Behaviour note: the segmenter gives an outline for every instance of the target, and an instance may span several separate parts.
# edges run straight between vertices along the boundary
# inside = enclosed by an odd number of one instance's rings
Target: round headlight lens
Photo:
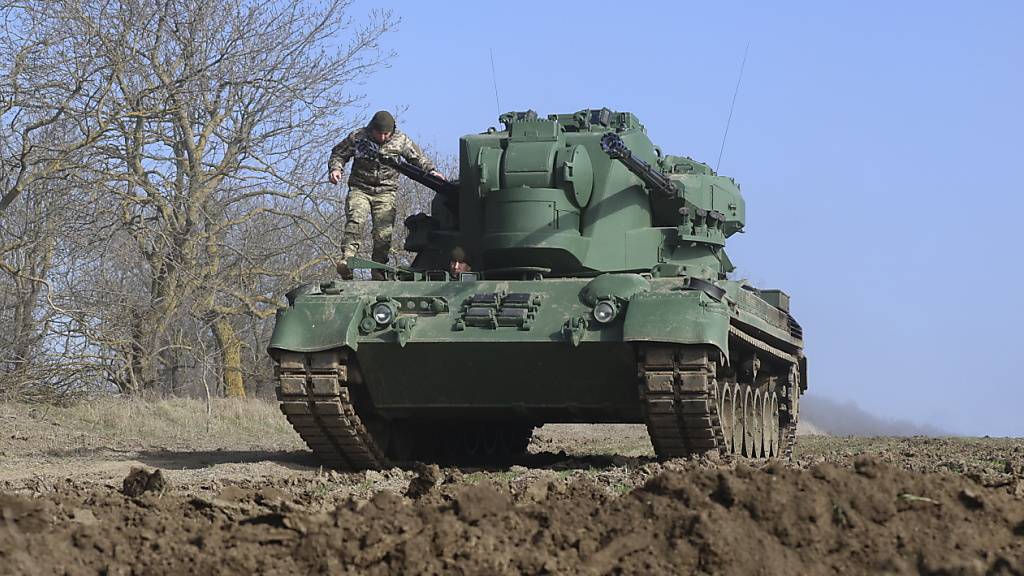
[[[601,323],[608,323],[615,319],[618,312],[617,308],[613,302],[609,301],[602,301],[597,303],[593,310],[594,318]]]
[[[392,307],[386,303],[379,303],[373,307],[372,314],[374,321],[380,326],[384,326],[390,324],[394,318],[395,313]]]

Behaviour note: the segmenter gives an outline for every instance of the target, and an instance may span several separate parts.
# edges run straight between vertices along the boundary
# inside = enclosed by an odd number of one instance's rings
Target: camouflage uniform
[[[347,219],[343,239],[343,258],[354,256],[360,247],[359,234],[368,216],[373,218],[373,239],[372,260],[386,264],[390,251],[395,214],[394,198],[398,189],[399,173],[396,169],[372,160],[359,158],[354,161],[348,181],[349,188],[346,204]],[[405,133],[395,129],[390,139],[380,146],[380,154],[392,156],[400,156],[412,164],[426,171],[435,171],[435,166]],[[332,149],[328,165],[328,171],[343,170],[348,161],[353,158],[355,145],[360,139],[371,138],[369,128],[360,128],[350,134]]]

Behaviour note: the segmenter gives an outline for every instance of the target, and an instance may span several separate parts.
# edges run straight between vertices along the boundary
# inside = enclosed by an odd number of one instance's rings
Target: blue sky
[[[1019,216],[1024,210],[1024,32],[1024,3],[866,2],[747,3],[613,2],[422,3],[356,2],[353,15],[390,7],[403,19],[398,30],[383,40],[397,56],[362,86],[369,108],[402,109],[400,128],[442,153],[455,154],[459,136],[498,124],[490,51],[493,55],[501,111],[533,108],[542,114],[605,106],[636,113],[663,150],[715,164],[745,46],[749,52],[720,171],[741,182],[748,207],[747,233],[733,238],[729,251],[740,275],[763,287],[781,287],[793,296],[793,311],[805,329],[812,393],[853,402],[876,415],[934,425],[958,434],[1024,436],[1024,297]]]

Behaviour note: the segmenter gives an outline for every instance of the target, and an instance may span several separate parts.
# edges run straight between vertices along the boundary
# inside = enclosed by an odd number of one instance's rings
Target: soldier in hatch
[[[470,272],[472,269],[466,260],[465,252],[461,246],[457,246],[450,252],[449,271],[452,278],[457,278],[464,272]]]
[[[343,279],[352,279],[353,275],[347,263],[347,257],[355,256],[360,246],[359,234],[368,217],[372,217],[372,260],[386,264],[390,253],[395,212],[394,200],[398,187],[399,172],[394,168],[366,158],[356,158],[353,162],[351,173],[348,180],[349,190],[346,202],[347,219],[343,239],[343,254],[337,264],[337,270]],[[378,143],[381,154],[402,157],[410,163],[439,177],[444,178],[418,146],[405,134],[397,130],[394,117],[386,111],[378,111],[367,126],[354,131],[332,149],[328,164],[330,183],[337,184],[342,180],[345,165],[355,156],[355,144],[366,137]],[[384,277],[380,270],[372,270],[372,278],[381,281]]]

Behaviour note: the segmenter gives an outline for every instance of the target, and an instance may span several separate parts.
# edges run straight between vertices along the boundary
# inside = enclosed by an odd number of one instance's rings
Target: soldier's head
[[[467,262],[465,252],[461,246],[457,246],[450,252],[449,272],[451,276],[456,277],[461,273],[471,271],[471,268]]]
[[[394,117],[387,111],[382,110],[375,113],[368,126],[371,137],[379,144],[383,144],[391,138],[394,132],[396,123]]]

